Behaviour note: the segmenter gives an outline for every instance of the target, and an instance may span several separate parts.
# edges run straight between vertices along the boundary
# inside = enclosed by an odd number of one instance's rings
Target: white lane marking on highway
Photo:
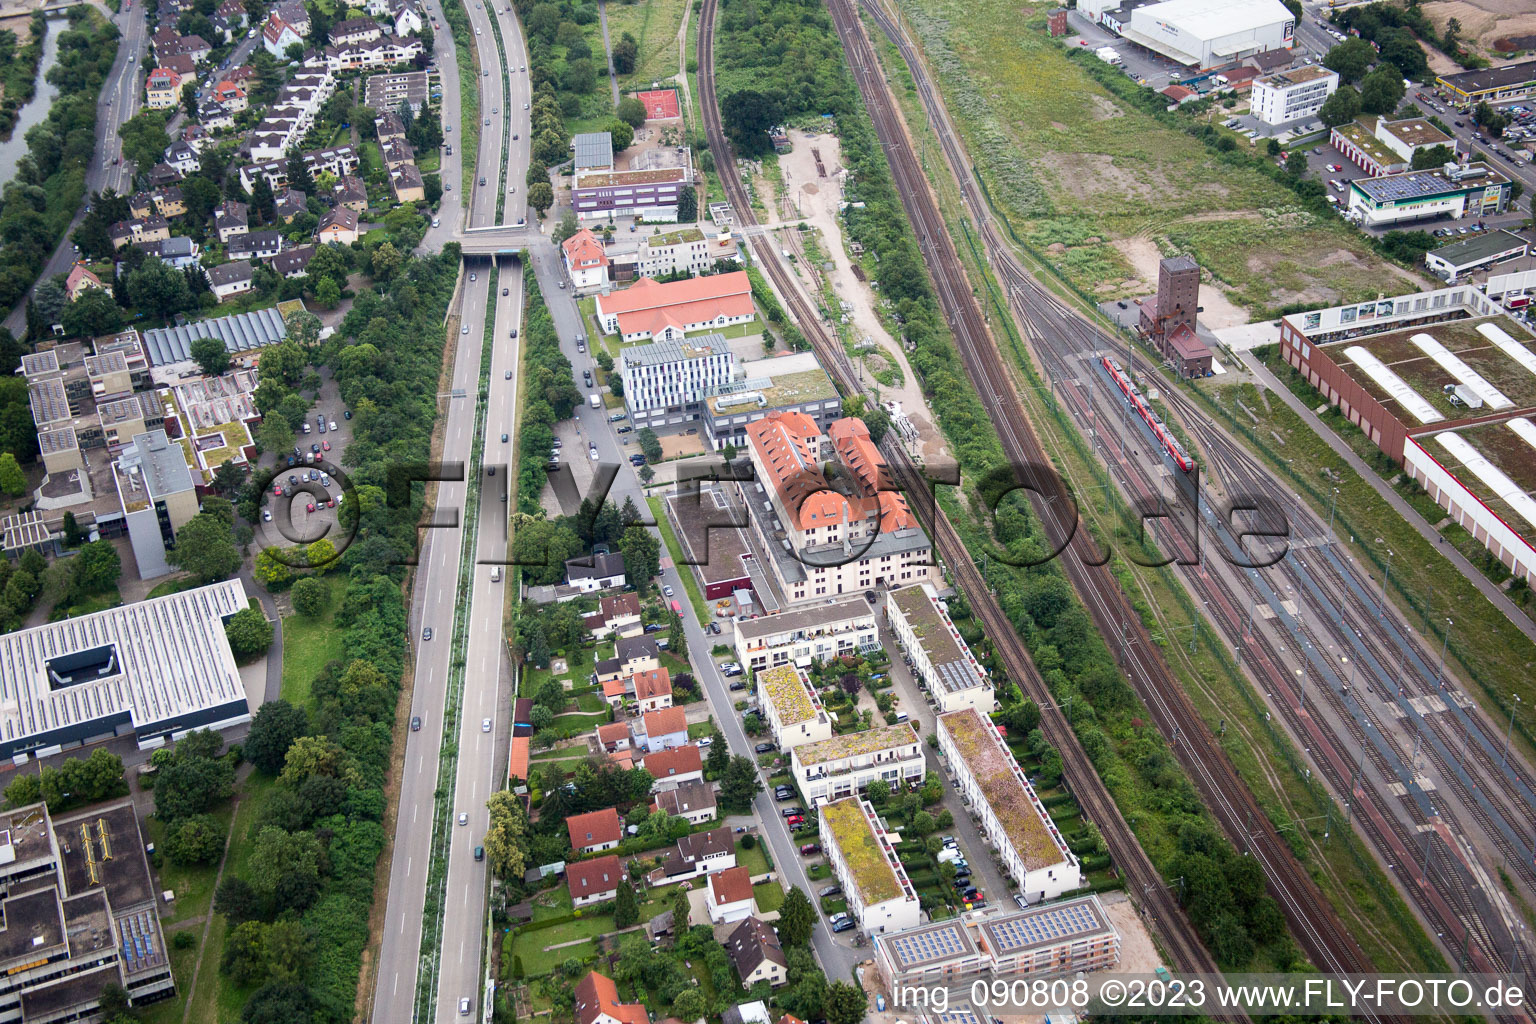
[[[396,994],[398,990],[399,974],[397,971],[394,975],[392,990],[392,995]]]

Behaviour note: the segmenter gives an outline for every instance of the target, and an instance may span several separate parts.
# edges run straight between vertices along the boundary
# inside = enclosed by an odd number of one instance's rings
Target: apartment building
[[[1262,121],[1271,125],[1279,125],[1314,117],[1340,84],[1337,72],[1318,65],[1309,65],[1258,78],[1253,82],[1251,93],[1251,111]]]
[[[735,650],[738,661],[744,668],[753,671],[789,664],[804,668],[814,661],[825,661],[838,656],[870,653],[880,648],[877,612],[864,597],[852,595],[834,599],[824,604],[738,622],[735,631]]]
[[[801,744],[830,739],[832,735],[832,723],[804,672],[792,665],[781,665],[755,673],[760,714],[782,752]]]
[[[970,707],[986,715],[996,709],[997,703],[991,681],[951,619],[933,584],[926,582],[918,586],[889,590],[886,595],[887,626],[910,661],[913,675],[935,699],[942,714]]]
[[[926,762],[916,731],[909,722],[890,727],[878,726],[867,731],[847,733],[816,742],[800,744],[790,750],[793,781],[802,795],[812,806],[848,798],[862,792],[874,781],[884,781],[894,789],[923,781],[926,773]]]
[[[866,799],[851,797],[822,805],[819,811],[820,837],[834,875],[843,888],[849,911],[865,935],[872,936],[914,928],[920,923],[920,907],[916,892],[895,852],[891,835]]]
[[[979,828],[995,848],[1004,867],[1029,903],[1053,899],[1082,885],[1081,867],[992,722],[972,707],[938,717],[939,748],[973,812],[980,817]]]

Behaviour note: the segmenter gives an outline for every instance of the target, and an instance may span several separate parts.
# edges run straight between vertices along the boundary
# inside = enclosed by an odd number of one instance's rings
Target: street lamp
[[[1510,719],[1506,734],[1506,741],[1501,759],[1501,767],[1507,766],[1507,758],[1512,732],[1513,721],[1515,713],[1515,705],[1523,703],[1519,695],[1512,693],[1511,696],[1512,700],[1510,704]]]

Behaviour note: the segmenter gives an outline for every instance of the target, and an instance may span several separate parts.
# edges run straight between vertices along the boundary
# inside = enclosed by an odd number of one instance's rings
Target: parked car
[[[818,853],[822,850],[819,844],[814,842],[803,844],[800,848],[800,853],[805,856],[810,856]]]
[[[837,884],[832,884],[821,889],[818,894],[821,898],[831,898],[842,895],[843,891],[841,886]]]
[[[804,815],[796,815],[786,819],[789,826],[792,830],[802,827],[805,823]]]
[[[856,922],[850,918],[845,918],[833,924],[831,930],[834,932],[839,933],[856,928]]]
[[[760,754],[768,753],[774,750],[775,748],[774,744],[769,742],[762,742],[755,745],[754,749],[755,753]]]
[[[741,691],[746,689],[746,683],[742,681],[731,682],[729,689],[732,691]]]
[[[664,585],[662,589],[665,597],[670,598],[674,596],[674,589],[669,585]]]

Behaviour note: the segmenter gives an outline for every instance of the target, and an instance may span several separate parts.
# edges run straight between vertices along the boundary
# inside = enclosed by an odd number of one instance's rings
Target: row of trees
[[[73,557],[56,559],[52,564],[36,550],[27,550],[17,562],[0,561],[0,632],[7,632],[20,628],[25,617],[41,599],[51,606],[67,608],[95,596],[114,594],[121,572],[121,561],[117,549],[111,541],[105,539],[81,544]]]
[[[530,261],[523,259],[523,284],[525,297],[524,324],[520,341],[524,351],[525,398],[519,435],[518,486],[518,511],[530,516],[537,515],[545,476],[544,467],[554,439],[554,423],[569,417],[583,399],[575,385],[571,362],[561,351],[558,335],[539,288]]]

